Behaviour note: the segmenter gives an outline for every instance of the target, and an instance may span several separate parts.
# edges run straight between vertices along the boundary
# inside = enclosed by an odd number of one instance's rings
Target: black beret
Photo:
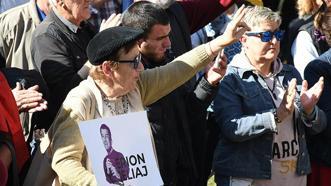
[[[116,54],[120,48],[133,41],[137,40],[141,38],[143,33],[143,30],[129,27],[122,26],[118,26],[116,27],[112,27],[104,30],[100,32],[93,37],[89,43],[87,47],[87,55],[89,60],[92,65],[100,65],[105,61],[110,59],[110,56],[112,56]]]

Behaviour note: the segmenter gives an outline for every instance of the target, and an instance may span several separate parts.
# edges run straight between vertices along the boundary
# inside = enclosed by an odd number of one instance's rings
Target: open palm
[[[303,107],[306,114],[310,114],[313,110],[320,97],[323,90],[324,84],[324,78],[322,77],[320,77],[319,81],[316,83],[315,83],[313,87],[311,87],[308,91],[308,84],[306,80],[304,80],[302,86],[302,90],[300,96],[301,103]]]

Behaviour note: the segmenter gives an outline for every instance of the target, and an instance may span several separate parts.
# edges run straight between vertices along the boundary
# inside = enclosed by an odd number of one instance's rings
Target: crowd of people
[[[4,10],[0,15],[0,185],[99,185],[91,166],[91,161],[78,126],[83,121],[120,115],[146,110],[159,171],[164,185],[205,186],[210,179],[220,186],[274,186],[278,185],[317,186],[331,186],[331,121],[330,85],[331,71],[331,30],[330,19],[331,5],[328,0],[297,0],[298,17],[292,20],[282,11],[287,1],[237,0],[137,0],[133,2],[124,0],[31,0],[20,6],[6,0]],[[104,123],[100,128],[100,134],[107,153],[103,160],[103,167],[108,183],[123,185],[129,176],[129,165],[115,169],[116,164],[110,157],[124,158],[123,154],[114,150],[112,143],[113,132]],[[199,38],[199,44],[195,43],[193,48],[191,37],[195,32]],[[275,6],[279,8],[281,13],[275,11]]]

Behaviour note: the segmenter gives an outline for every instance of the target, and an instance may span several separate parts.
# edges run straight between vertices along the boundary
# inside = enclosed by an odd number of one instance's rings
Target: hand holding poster
[[[111,184],[120,185],[147,186],[149,185],[154,186],[163,184],[157,165],[152,143],[152,136],[147,118],[146,112],[136,112],[123,115],[86,121],[84,121],[79,124],[80,130],[92,164],[92,168],[97,180],[98,185],[107,185]]]

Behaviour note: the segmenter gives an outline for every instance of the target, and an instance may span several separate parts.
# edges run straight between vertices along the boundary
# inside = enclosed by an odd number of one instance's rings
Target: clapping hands
[[[27,89],[23,89],[20,83],[17,82],[16,85],[17,86],[13,89],[12,90],[19,112],[29,112],[31,113],[39,111],[46,110],[47,108],[47,101],[43,99],[42,94],[43,93],[38,92],[39,86],[37,85],[31,87]]]
[[[319,99],[322,93],[324,85],[324,78],[322,77],[321,76],[318,82],[314,84],[314,86],[309,89],[308,88],[308,84],[306,80],[303,81],[302,86],[300,97],[301,104],[305,113],[305,114],[310,115],[313,111],[313,110]],[[289,84],[289,86],[285,93],[283,97],[283,99],[280,105],[277,109],[277,116],[282,120],[293,112],[295,105],[294,101],[296,93],[296,83],[297,85],[296,79],[292,79]]]

